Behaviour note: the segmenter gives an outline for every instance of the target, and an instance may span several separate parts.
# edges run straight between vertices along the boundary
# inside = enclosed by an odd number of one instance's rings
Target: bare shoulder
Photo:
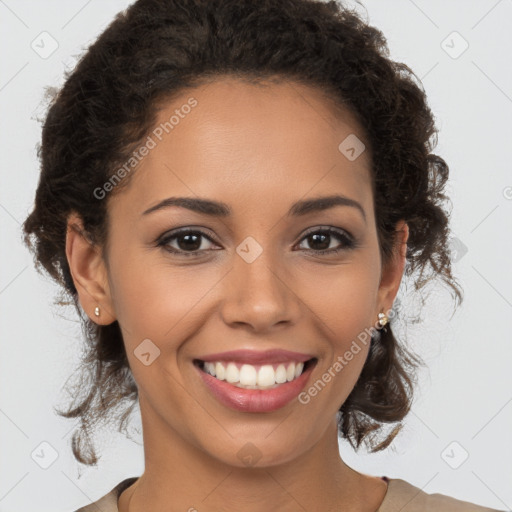
[[[506,512],[503,510],[493,509],[437,493],[428,494],[419,488],[402,479],[394,479],[390,478],[387,492],[381,505],[377,512],[427,512],[431,511],[442,512]]]

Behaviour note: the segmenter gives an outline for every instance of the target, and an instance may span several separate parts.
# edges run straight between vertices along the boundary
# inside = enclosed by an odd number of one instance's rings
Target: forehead
[[[339,192],[349,196],[365,204],[371,209],[371,179],[369,149],[364,150],[356,159],[347,158],[347,145],[355,145],[358,152],[364,147],[365,133],[351,114],[333,106],[332,102],[319,90],[302,84],[287,82],[255,84],[232,78],[226,78],[186,90],[169,102],[162,104],[155,124],[149,133],[151,148],[141,160],[135,171],[129,187],[120,194],[127,201],[142,208],[171,195],[182,195],[218,198],[238,204],[240,208],[251,208],[252,202],[273,201],[288,204],[300,197]]]

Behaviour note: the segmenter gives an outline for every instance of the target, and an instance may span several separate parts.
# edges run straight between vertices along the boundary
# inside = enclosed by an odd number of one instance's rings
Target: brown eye
[[[323,228],[308,233],[302,240],[307,242],[310,248],[305,250],[311,253],[318,254],[337,253],[343,250],[348,250],[354,248],[355,244],[351,236],[345,232],[332,228]],[[330,248],[333,239],[337,239],[342,245],[338,244],[338,247]]]
[[[212,243],[213,243],[210,237],[200,230],[185,229],[172,233],[170,233],[161,238],[157,245],[164,248],[167,251],[171,253],[186,256],[198,256],[201,252],[209,250],[202,241],[205,239]],[[176,241],[175,246],[170,245],[171,241]]]

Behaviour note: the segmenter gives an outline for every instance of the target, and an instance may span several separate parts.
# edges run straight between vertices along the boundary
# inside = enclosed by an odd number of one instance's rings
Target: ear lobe
[[[66,255],[72,278],[77,291],[82,308],[92,320],[99,324],[107,325],[116,320],[112,306],[105,265],[102,256],[101,248],[93,244],[84,229],[81,217],[74,212],[68,216],[66,239]],[[97,306],[100,310],[100,316],[95,316],[94,311]]]
[[[393,255],[387,263],[383,266],[381,274],[381,279],[379,287],[379,304],[381,304],[381,310],[387,311],[391,308],[399,289],[405,266],[407,250],[407,242],[409,235],[409,229],[407,224],[403,219],[397,223],[395,228],[396,236],[395,245],[393,249]]]

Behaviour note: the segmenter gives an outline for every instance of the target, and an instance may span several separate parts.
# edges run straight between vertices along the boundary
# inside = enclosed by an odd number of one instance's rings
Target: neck
[[[318,442],[308,450],[289,462],[265,467],[242,467],[229,465],[210,456],[199,448],[186,441],[156,416],[144,421],[149,416],[142,414],[145,455],[145,472],[121,497],[118,504],[120,512],[140,512],[144,510],[193,511],[221,510],[228,512],[243,510],[247,512],[258,512],[272,510],[295,512],[307,510],[323,510],[348,509],[352,511],[376,511],[386,493],[386,484],[377,478],[358,473],[345,464],[339,454],[336,418],[331,422]]]

